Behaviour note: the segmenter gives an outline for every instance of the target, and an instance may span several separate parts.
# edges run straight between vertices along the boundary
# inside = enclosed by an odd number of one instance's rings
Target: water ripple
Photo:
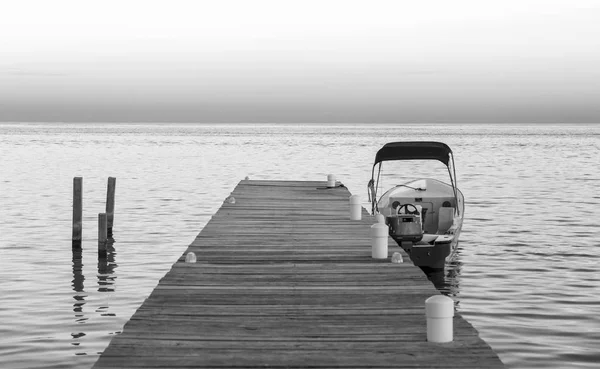
[[[458,182],[466,198],[466,216],[458,257],[438,279],[441,290],[454,297],[458,311],[473,324],[509,368],[596,368],[600,359],[597,348],[600,337],[600,279],[596,270],[600,253],[600,197],[597,193],[597,158],[600,145],[600,127],[581,125],[566,126],[412,125],[331,125],[315,126],[256,125],[0,124],[0,155],[3,161],[0,201],[4,208],[0,218],[2,261],[0,288],[4,303],[0,306],[0,366],[14,368],[89,368],[165,274],[242,178],[319,180],[334,172],[354,194],[364,195],[375,151],[386,142],[398,140],[437,140],[447,142],[456,153]],[[97,213],[104,211],[107,176],[117,176],[117,202],[114,244],[106,262],[97,263]],[[84,176],[84,208],[83,251],[71,252],[72,177]],[[430,175],[431,167],[411,167],[413,175]],[[382,178],[396,181],[398,173],[391,170]]]

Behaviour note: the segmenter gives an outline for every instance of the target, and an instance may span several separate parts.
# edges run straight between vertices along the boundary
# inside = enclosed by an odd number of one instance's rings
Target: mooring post
[[[188,263],[196,263],[197,259],[195,253],[193,252],[188,252],[188,254],[186,256],[185,262]]]
[[[98,257],[104,259],[107,257],[107,217],[106,213],[99,213],[98,216]]]
[[[72,232],[72,248],[76,249],[81,248],[82,236],[82,177],[73,177],[73,209]]]
[[[114,210],[116,178],[112,177],[108,177],[107,198],[106,204],[107,226],[107,236],[112,238],[113,234]]]
[[[327,186],[328,188],[332,188],[336,187],[336,176],[332,174],[328,174],[327,179]]]
[[[453,341],[453,328],[454,302],[450,297],[442,295],[436,295],[428,298],[425,302],[427,325],[427,341],[431,342],[442,343]]]
[[[358,195],[352,195],[349,197],[350,209],[350,220],[361,220],[362,218],[362,207],[360,201],[360,196]]]
[[[388,226],[382,223],[376,223],[371,226],[370,230],[370,234],[372,251],[372,259],[388,259],[388,244],[389,230]]]

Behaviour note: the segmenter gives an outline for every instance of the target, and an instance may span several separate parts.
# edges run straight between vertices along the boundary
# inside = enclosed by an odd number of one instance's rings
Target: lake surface
[[[467,204],[458,255],[438,286],[455,300],[458,312],[471,322],[509,368],[597,368],[600,362],[600,164],[600,125],[240,125],[114,124],[0,124],[0,297],[0,368],[89,368],[204,226],[241,179],[324,180],[329,172],[366,201],[366,189],[376,151],[387,142],[405,140],[432,140],[446,142],[454,150],[459,185]],[[97,213],[104,212],[107,177],[117,177],[114,251],[106,264],[97,262]],[[72,185],[74,176],[83,176],[83,248],[80,255],[71,250]],[[384,168],[383,185],[400,184],[404,174],[441,168],[434,165],[421,168],[406,162],[408,169]]]

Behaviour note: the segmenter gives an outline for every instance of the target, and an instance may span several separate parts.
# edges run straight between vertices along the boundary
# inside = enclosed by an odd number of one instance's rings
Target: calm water
[[[466,215],[458,258],[448,271],[442,287],[456,302],[458,311],[475,326],[509,368],[596,368],[600,363],[600,212],[600,172],[598,168],[600,149],[600,125],[547,126],[543,125],[431,125],[427,126],[361,125],[300,126],[280,125],[236,125],[0,124],[0,253],[0,368],[68,367],[79,368],[91,367],[97,358],[214,213],[239,180],[248,175],[251,179],[282,179],[325,180],[327,173],[334,173],[354,194],[365,195],[375,152],[386,142],[398,140],[439,140],[448,143],[455,152],[459,186],[466,197]],[[103,212],[107,177],[117,177],[114,253],[106,264],[97,264],[97,213]],[[72,178],[84,176],[84,236],[82,255],[73,255],[71,248]]]

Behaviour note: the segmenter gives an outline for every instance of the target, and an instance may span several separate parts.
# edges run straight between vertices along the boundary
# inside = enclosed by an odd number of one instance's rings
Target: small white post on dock
[[[350,209],[350,220],[361,220],[362,214],[361,210],[362,210],[360,199],[360,195],[353,195],[349,197]]]
[[[392,255],[391,262],[397,264],[403,263],[403,257],[401,253],[399,252],[394,252]]]
[[[425,301],[427,322],[427,341],[431,342],[440,343],[451,342],[453,339],[453,327],[454,303],[452,299],[443,295],[436,295],[429,298]]]
[[[116,178],[112,177],[108,177],[107,196],[106,206],[107,224],[107,236],[112,238],[113,234],[114,213],[115,201],[115,194]]]
[[[78,249],[81,248],[82,236],[82,181],[83,181],[82,177],[73,177],[73,208],[72,231],[72,248]]]
[[[376,223],[386,224],[385,223],[385,216],[382,214],[376,214],[375,217]]]
[[[331,174],[330,173],[327,177],[327,187],[331,188],[336,187],[336,179],[335,175]]]
[[[193,252],[188,252],[186,256],[185,262],[188,263],[196,263],[197,259],[195,253]]]
[[[98,216],[98,257],[104,260],[107,256],[107,217],[106,213],[99,213]]]
[[[370,233],[372,252],[372,259],[387,259],[388,255],[388,227],[384,224],[380,223],[376,223],[371,226]]]

